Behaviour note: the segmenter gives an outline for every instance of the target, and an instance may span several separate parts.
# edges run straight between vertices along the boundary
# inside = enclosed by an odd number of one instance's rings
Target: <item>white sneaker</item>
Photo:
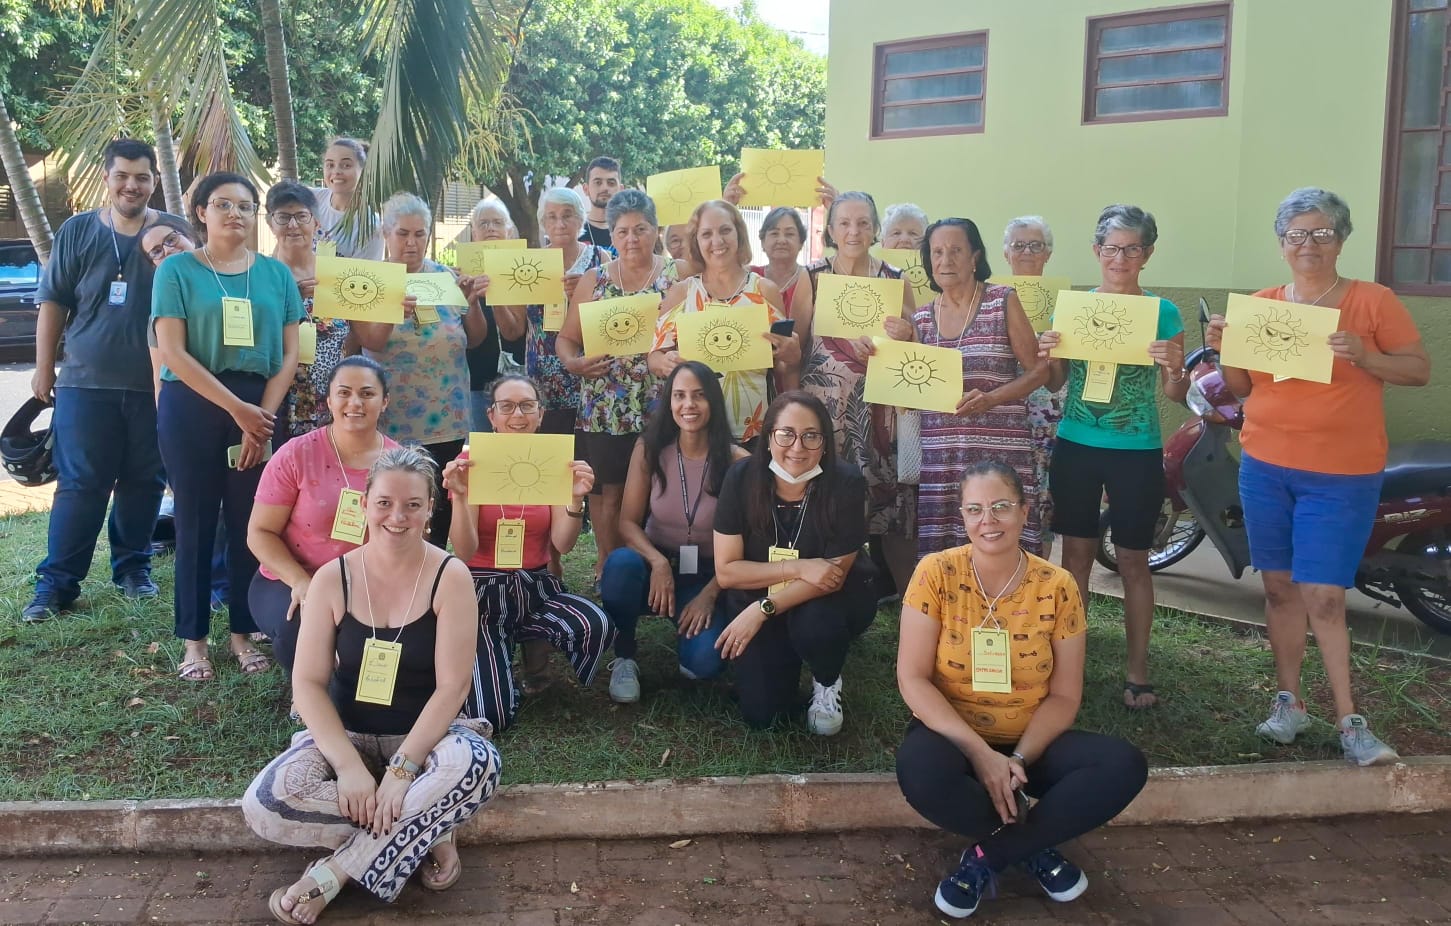
[[[1257,726],[1256,730],[1258,734],[1285,745],[1292,744],[1298,734],[1310,726],[1312,721],[1303,703],[1297,704],[1295,696],[1289,691],[1280,691],[1277,695],[1269,718]]]
[[[1340,725],[1340,735],[1344,758],[1349,762],[1362,767],[1392,763],[1399,758],[1398,753],[1371,732],[1364,717],[1358,714],[1352,714],[1342,718]]]
[[[843,714],[840,698],[842,681],[840,676],[831,686],[823,686],[813,679],[813,695],[807,714],[807,725],[813,734],[825,736],[833,736],[841,730],[843,723]]]
[[[627,658],[617,658],[608,663],[611,670],[609,693],[612,700],[618,703],[634,703],[639,701],[641,693],[638,664],[635,660]]]

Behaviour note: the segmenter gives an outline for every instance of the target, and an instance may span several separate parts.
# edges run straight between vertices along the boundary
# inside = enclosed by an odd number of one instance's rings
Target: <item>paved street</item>
[[[831,924],[935,924],[942,921],[930,902],[936,882],[955,861],[962,842],[939,833],[898,830],[804,837],[702,837],[674,849],[668,840],[540,843],[463,849],[465,876],[450,892],[434,895],[410,884],[392,909],[351,887],[329,908],[320,922],[475,924],[486,926],[622,926]],[[1222,926],[1277,924],[1451,924],[1451,814],[1351,818],[1325,822],[1109,828],[1064,849],[1090,874],[1090,891],[1074,904],[1053,905],[1019,872],[1002,877],[997,899],[985,901],[972,922],[1039,926],[1050,923]],[[6,923],[271,923],[265,900],[274,888],[295,878],[314,853],[281,849],[271,854],[73,858],[13,861],[0,866],[0,915]]]
[[[33,362],[0,362],[0,426],[7,422],[14,413],[30,396],[30,383],[34,368]],[[0,468],[0,482],[10,481],[11,477]]]

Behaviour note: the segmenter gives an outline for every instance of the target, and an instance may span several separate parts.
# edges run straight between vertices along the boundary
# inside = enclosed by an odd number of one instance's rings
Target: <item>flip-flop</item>
[[[270,658],[256,649],[249,648],[241,651],[233,652],[233,656],[238,660],[241,671],[246,675],[253,675],[265,672],[271,668],[272,663]]]
[[[297,895],[292,895],[295,903],[291,911],[281,906],[281,901],[287,897],[291,885],[278,888],[269,896],[269,910],[277,920],[290,926],[299,926],[303,923],[292,915],[299,905],[306,904],[320,897],[324,900],[324,908],[337,897],[341,889],[340,882],[330,869],[320,861],[312,866],[303,876],[312,878],[317,886]]]
[[[1136,698],[1141,695],[1146,694],[1154,695],[1155,692],[1153,684],[1141,684],[1126,680],[1124,684],[1124,690]],[[1124,705],[1127,709],[1136,711],[1145,710],[1157,704],[1157,696],[1152,704],[1140,706],[1134,706]]]
[[[208,657],[203,656],[198,658],[184,661],[178,666],[178,677],[183,680],[194,682],[208,681],[214,679],[214,668]]]
[[[441,878],[436,875],[443,870],[430,850],[430,854],[425,867],[420,876],[420,883],[423,888],[433,892],[442,892],[452,887],[460,879],[462,872],[462,862],[461,857],[457,858],[454,869],[449,876]],[[451,831],[435,841],[434,846],[441,844],[453,844],[455,834]],[[430,872],[434,873],[434,877],[430,878]]]

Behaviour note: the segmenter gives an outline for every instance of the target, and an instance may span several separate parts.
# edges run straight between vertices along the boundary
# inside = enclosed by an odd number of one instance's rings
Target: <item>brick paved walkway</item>
[[[929,900],[936,882],[961,851],[958,841],[937,833],[897,830],[808,837],[702,837],[677,850],[667,840],[543,843],[463,850],[466,875],[450,892],[434,896],[411,884],[392,909],[350,887],[324,914],[322,923],[475,923],[484,926],[624,926],[828,924],[936,924],[941,920]],[[1090,889],[1078,902],[1051,904],[1020,874],[1003,878],[998,899],[985,901],[974,922],[1031,925],[1051,923],[1136,924],[1451,924],[1451,814],[1354,818],[1329,822],[1108,829],[1065,849],[1090,873]],[[0,919],[5,923],[270,923],[265,899],[275,887],[296,877],[310,855],[281,849],[273,854],[63,858],[0,861]]]

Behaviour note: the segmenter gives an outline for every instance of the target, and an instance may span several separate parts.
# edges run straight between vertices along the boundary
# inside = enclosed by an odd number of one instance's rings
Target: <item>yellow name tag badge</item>
[[[555,332],[561,330],[565,320],[567,308],[565,304],[543,305],[543,330]]]
[[[1081,397],[1083,401],[1098,404],[1107,404],[1111,403],[1115,387],[1118,363],[1098,361],[1087,362],[1086,377]]]
[[[310,365],[316,362],[317,328],[314,322],[303,321],[298,324],[298,364]]]
[[[972,630],[972,686],[975,691],[997,693],[1010,693],[1012,689],[1010,677],[1009,650],[1009,636],[1007,631],[980,627]]]
[[[254,347],[252,306],[250,300],[245,298],[225,297],[222,300],[223,322],[223,342],[225,346]]]
[[[353,489],[342,489],[339,496],[338,505],[330,535],[332,539],[359,545],[364,542],[366,534],[366,521],[363,510],[363,493]]]
[[[772,563],[799,560],[799,553],[796,549],[773,546],[768,549],[768,562]],[[778,593],[789,585],[791,580],[770,585],[769,593],[774,595]]]
[[[495,569],[523,569],[523,556],[526,528],[524,519],[501,518],[496,521]]]
[[[441,319],[436,306],[431,305],[417,304],[414,309],[415,319],[418,325],[433,324],[439,324]]]
[[[392,704],[396,678],[400,663],[402,647],[400,643],[371,638],[365,641],[355,698],[359,702],[388,706]]]

